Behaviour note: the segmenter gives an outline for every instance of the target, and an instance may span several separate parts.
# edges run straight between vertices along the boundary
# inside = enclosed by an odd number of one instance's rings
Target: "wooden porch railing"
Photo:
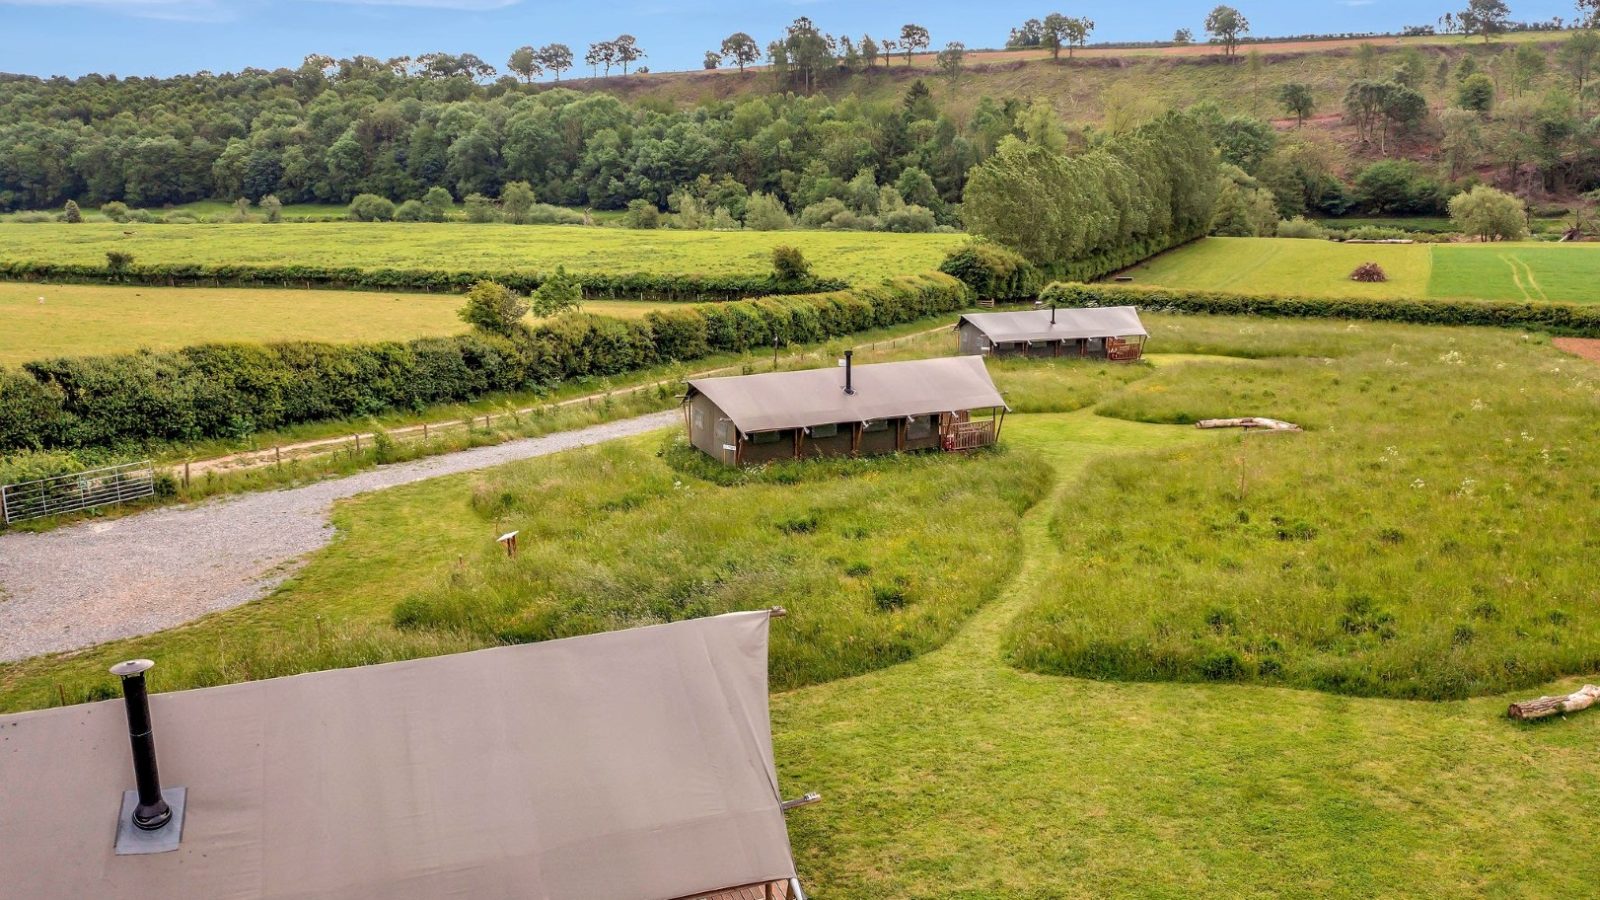
[[[948,426],[943,436],[943,446],[946,451],[966,451],[996,444],[996,430],[994,421],[974,422],[958,423]]]

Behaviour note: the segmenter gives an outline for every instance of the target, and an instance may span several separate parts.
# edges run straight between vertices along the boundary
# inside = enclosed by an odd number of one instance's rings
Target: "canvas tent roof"
[[[1135,306],[1055,309],[1055,324],[1051,325],[1052,311],[1047,309],[1007,312],[969,314],[960,317],[975,326],[993,342],[1002,343],[1033,341],[1075,340],[1094,338],[1144,336],[1148,334],[1139,318]]]
[[[0,717],[0,893],[17,897],[372,897],[665,898],[790,878],[794,872],[773,764],[767,700],[767,612],[751,612],[536,644],[150,696],[163,787],[187,787],[187,810],[178,851],[142,856],[112,855],[121,792],[133,786],[126,720],[120,699]]]
[[[980,358],[954,357],[853,366],[854,394],[846,394],[844,367],[691,380],[690,389],[705,395],[730,418],[741,432],[748,433],[847,422],[866,422],[892,418],[1006,406]]]

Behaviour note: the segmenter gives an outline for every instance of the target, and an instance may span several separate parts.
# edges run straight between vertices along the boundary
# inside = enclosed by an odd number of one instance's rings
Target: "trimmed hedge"
[[[895,278],[878,285],[804,296],[774,297],[652,313],[637,321],[582,314],[561,316],[508,338],[478,332],[455,337],[350,345],[304,343],[202,345],[171,351],[42,360],[26,364],[21,371],[0,370],[0,451],[49,448],[98,448],[240,436],[305,422],[354,417],[476,398],[487,393],[546,388],[573,377],[618,375],[670,360],[688,361],[714,353],[769,346],[775,338],[789,343],[811,342],[957,310],[970,303],[970,292],[960,281],[940,273]]]
[[[106,266],[25,261],[0,261],[0,279],[8,280],[179,286],[231,286],[460,292],[485,279],[521,292],[532,292],[549,276],[530,272],[461,271],[308,266],[166,264],[133,266],[116,272]],[[589,273],[573,276],[589,299],[634,299],[694,302],[735,300],[758,296],[800,294],[849,288],[849,283],[836,279],[779,280],[772,275],[716,276],[661,275],[642,273],[619,275]]]
[[[1148,310],[1275,317],[1359,319],[1433,325],[1455,325],[1527,328],[1579,336],[1600,336],[1600,306],[1556,303],[1521,303],[1480,301],[1294,297],[1167,289],[1148,287],[1056,282],[1046,287],[1040,299],[1062,306],[1101,306],[1134,305]]]

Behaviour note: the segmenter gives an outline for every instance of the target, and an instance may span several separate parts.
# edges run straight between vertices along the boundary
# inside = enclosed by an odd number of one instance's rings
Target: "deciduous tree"
[[[1463,233],[1472,235],[1483,241],[1516,240],[1526,235],[1526,210],[1521,200],[1509,194],[1484,185],[1479,185],[1453,198],[1449,204],[1449,212],[1453,223]]]
[[[1510,10],[1504,0],[1469,0],[1468,7],[1455,15],[1456,26],[1465,34],[1482,36],[1486,43],[1505,31],[1509,22]]]
[[[927,48],[930,44],[931,40],[928,30],[924,27],[916,24],[907,24],[902,27],[899,42],[899,46],[906,58],[906,64],[910,66],[914,53]]]
[[[555,81],[559,82],[562,73],[572,68],[574,59],[573,51],[568,45],[557,43],[551,43],[540,48],[536,52],[535,57],[537,62],[543,69],[554,73]]]
[[[859,45],[860,51],[866,66],[869,70],[875,66],[880,54],[880,45],[869,35],[863,35]]]
[[[529,303],[509,288],[492,281],[479,281],[467,292],[465,305],[457,312],[460,318],[473,327],[495,334],[510,336],[521,327],[522,318],[529,312]]]
[[[1576,0],[1576,5],[1584,27],[1591,28],[1600,28],[1600,0]]]
[[[1296,82],[1282,84],[1279,90],[1279,99],[1285,111],[1296,118],[1297,127],[1303,126],[1304,121],[1315,112],[1315,103],[1313,91],[1309,84]]]
[[[737,65],[739,70],[742,74],[748,65],[757,62],[761,57],[761,51],[759,45],[748,33],[738,32],[729,36],[722,41],[720,48],[720,53],[723,58]]]
[[[567,274],[563,266],[558,266],[556,272],[545,280],[533,293],[531,299],[531,310],[537,317],[546,318],[579,309],[583,300],[582,287],[577,281]]]
[[[542,74],[543,69],[538,60],[537,51],[530,45],[525,45],[514,50],[508,59],[507,66],[508,70],[523,78],[525,83],[531,83],[534,78]]]
[[[953,89],[961,77],[966,50],[964,44],[960,42],[950,42],[937,54],[936,65],[941,74],[948,79]]]
[[[1600,62],[1600,32],[1586,30],[1575,33],[1564,42],[1558,52],[1558,59],[1562,67],[1573,79],[1579,118],[1586,118],[1586,94],[1590,80]],[[1594,0],[1599,5],[1600,0]]]
[[[1088,38],[1095,28],[1095,23],[1091,18],[1081,17],[1068,17],[1066,24],[1066,36],[1068,47],[1069,59],[1073,54],[1073,48],[1085,46]]]
[[[1249,32],[1250,26],[1245,16],[1236,9],[1225,5],[1219,5],[1209,13],[1204,23],[1205,29],[1214,42],[1222,44],[1225,56],[1233,56],[1236,52],[1241,37]]]
[[[612,42],[615,61],[622,66],[624,76],[628,75],[628,69],[631,64],[648,55],[639,47],[635,38],[628,34],[622,34]]]

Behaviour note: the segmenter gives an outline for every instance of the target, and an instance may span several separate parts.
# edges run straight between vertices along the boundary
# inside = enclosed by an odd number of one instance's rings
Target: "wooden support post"
[[[424,438],[425,442],[429,440],[429,425],[427,422],[423,422],[423,428]]]
[[[275,464],[281,467],[281,446],[275,445],[274,450],[275,460]]]
[[[517,554],[517,539],[520,531],[513,531],[502,535],[496,540],[506,549],[508,558],[515,558]]]
[[[361,452],[361,435],[358,433],[354,435],[354,443],[355,453],[358,454]]]
[[[185,488],[190,487],[190,463],[185,460],[183,474],[183,483]]]

